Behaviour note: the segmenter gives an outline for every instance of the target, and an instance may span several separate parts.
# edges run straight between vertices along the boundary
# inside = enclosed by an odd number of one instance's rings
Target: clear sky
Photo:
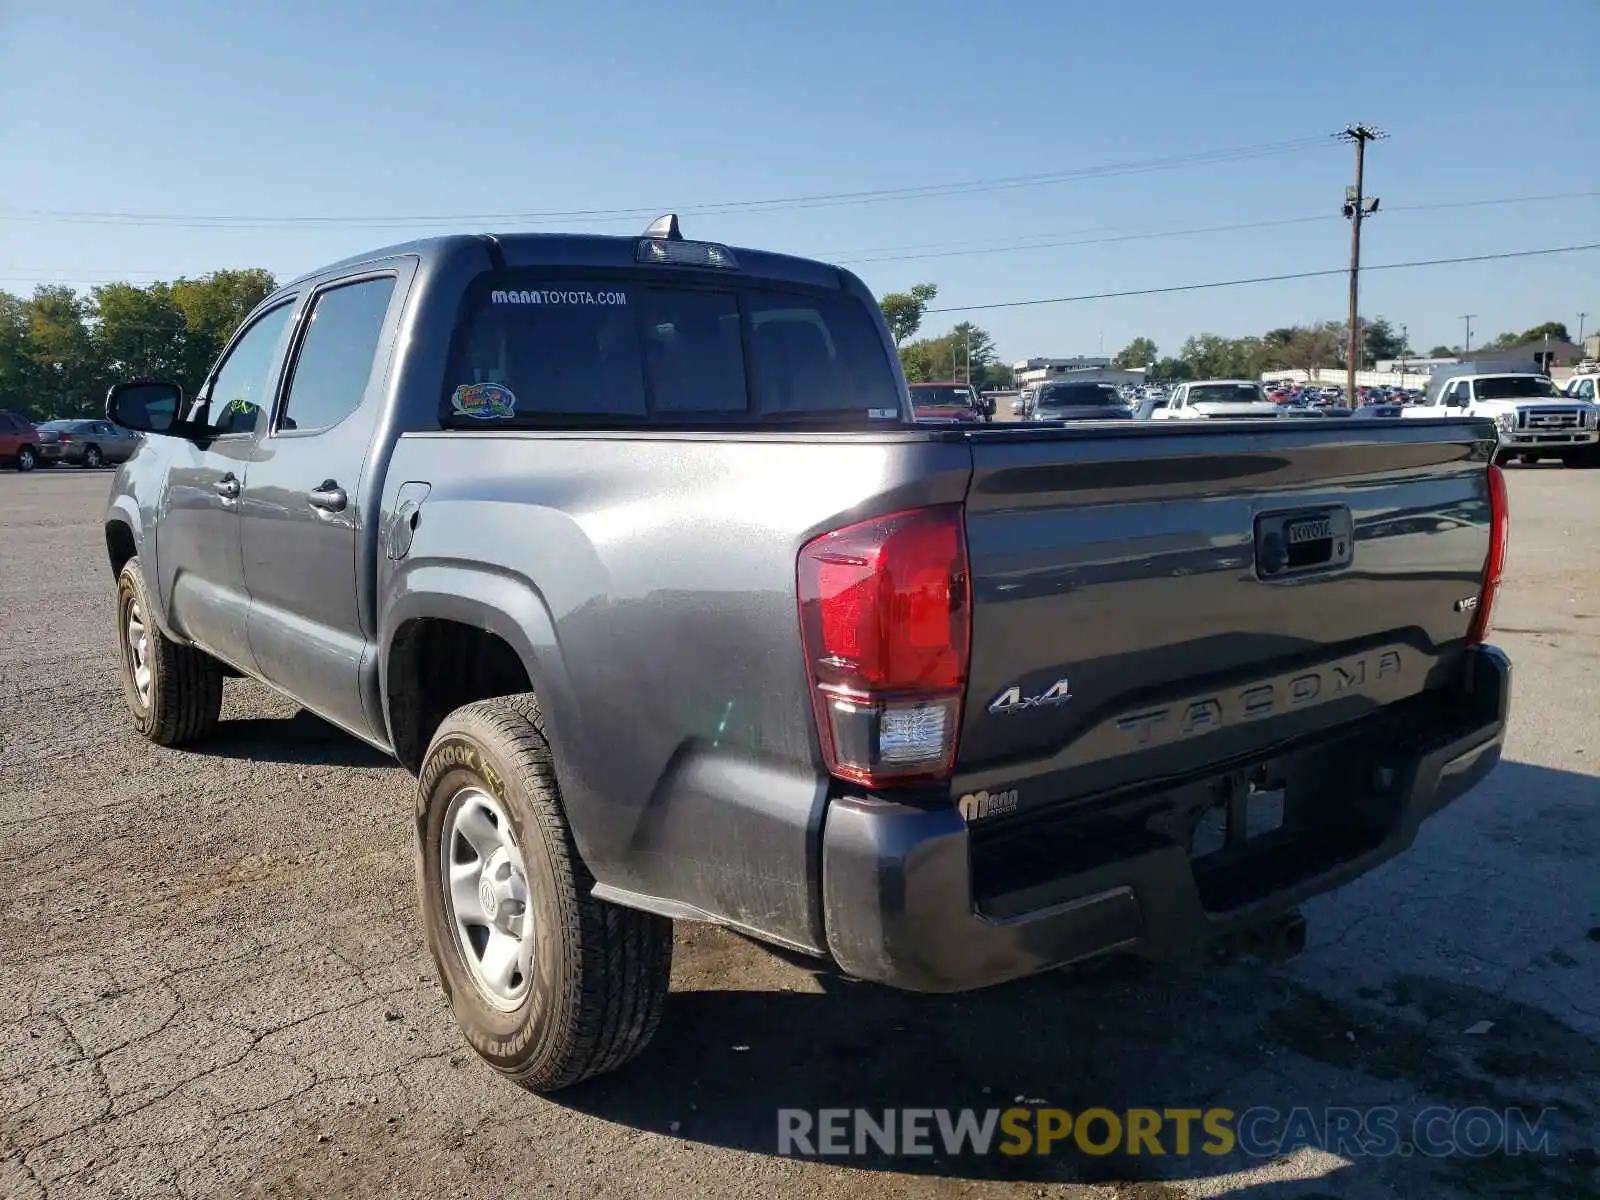
[[[1336,213],[1352,171],[1350,148],[1329,135],[1356,120],[1392,135],[1368,150],[1368,188],[1384,205],[1363,236],[1367,264],[1600,242],[1600,72],[1596,0],[1353,0],[1344,4],[1252,0],[1149,0],[1135,5],[1056,0],[758,3],[439,3],[284,0],[271,4],[0,1],[0,288],[27,294],[39,282],[139,281],[259,264],[284,277],[351,253],[433,231],[556,228],[632,233],[647,223],[635,212],[533,223],[480,215],[678,209],[688,235],[848,262],[878,294],[931,279],[949,306],[1092,293],[1345,266],[1349,227]],[[1142,333],[1170,354],[1188,333],[1241,334],[1344,314],[1345,280],[1339,276],[1250,287],[977,312],[1005,358],[1113,351]],[[1461,340],[1463,313],[1475,313],[1474,340],[1553,319],[1600,328],[1600,251],[1369,275],[1362,310],[1406,324],[1415,349]],[[849,203],[703,211],[707,205],[1040,176],[1053,182]],[[25,216],[22,211],[181,215],[188,223]],[[1319,217],[1247,230],[1144,239],[1137,235]],[[1593,195],[1502,205],[1430,207],[1580,191]],[[1212,162],[1113,174],[1106,167],[1212,157]],[[995,252],[997,244],[1091,242]],[[930,316],[931,333],[961,316]]]

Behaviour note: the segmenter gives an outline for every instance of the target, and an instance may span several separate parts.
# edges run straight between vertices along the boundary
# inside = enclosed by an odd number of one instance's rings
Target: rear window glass
[[[1116,388],[1109,384],[1082,383],[1051,386],[1040,393],[1038,402],[1040,407],[1083,406],[1113,406],[1122,404],[1120,395]]]
[[[969,388],[965,386],[935,385],[920,385],[912,385],[910,389],[913,401],[919,407],[945,407],[966,409],[973,406],[973,396]]]
[[[825,421],[894,423],[902,414],[888,355],[870,313],[852,297],[781,292],[754,287],[703,289],[641,283],[544,281],[505,275],[472,288],[455,341],[441,409],[442,423],[454,427],[568,425],[618,426],[814,417]]]
[[[1238,384],[1213,384],[1192,386],[1189,393],[1190,404],[1205,403],[1245,403],[1262,401],[1264,397],[1260,388],[1254,384],[1242,383]]]

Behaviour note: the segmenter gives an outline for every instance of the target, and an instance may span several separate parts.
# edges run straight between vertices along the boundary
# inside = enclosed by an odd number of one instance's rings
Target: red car
[[[970,384],[954,381],[910,384],[915,420],[966,423],[982,422],[985,415],[975,390]]]
[[[40,436],[30,421],[16,413],[0,410],[0,463],[14,466],[20,471],[31,471],[38,465]]]

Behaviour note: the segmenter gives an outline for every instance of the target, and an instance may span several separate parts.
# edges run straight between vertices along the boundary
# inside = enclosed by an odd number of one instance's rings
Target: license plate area
[[[1275,580],[1338,570],[1349,566],[1353,556],[1353,522],[1349,509],[1341,505],[1320,508],[1291,510],[1258,515],[1255,522],[1255,563],[1258,577],[1264,580]]]
[[[1231,850],[1238,850],[1253,840],[1280,831],[1284,825],[1287,784],[1281,780],[1273,784],[1230,780],[1218,785],[1219,800],[1201,813],[1192,828],[1189,841],[1189,854],[1193,860],[1204,860]]]

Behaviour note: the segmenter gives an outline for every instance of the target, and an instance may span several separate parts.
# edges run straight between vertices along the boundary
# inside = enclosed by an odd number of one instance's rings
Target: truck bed
[[[602,896],[673,915],[709,917],[806,950],[824,949],[821,835],[841,800],[881,801],[826,773],[796,612],[796,556],[817,535],[875,515],[932,505],[963,504],[971,579],[971,656],[954,778],[893,795],[894,804],[962,815],[983,838],[1154,785],[1175,786],[1307,745],[1435,689],[1459,688],[1470,615],[1457,602],[1478,594],[1490,541],[1486,470],[1493,428],[1477,420],[1378,423],[1328,420],[901,429],[833,434],[810,431],[444,431],[401,435],[387,472],[385,514],[405,484],[428,483],[406,555],[377,554],[380,642],[388,645],[414,613],[448,612],[504,638],[525,664],[543,705],[575,834]],[[1258,572],[1258,523],[1281,514],[1334,515],[1348,535],[1344,563],[1263,579]],[[1036,702],[1065,680],[1051,701],[991,709],[1004,694]]]

